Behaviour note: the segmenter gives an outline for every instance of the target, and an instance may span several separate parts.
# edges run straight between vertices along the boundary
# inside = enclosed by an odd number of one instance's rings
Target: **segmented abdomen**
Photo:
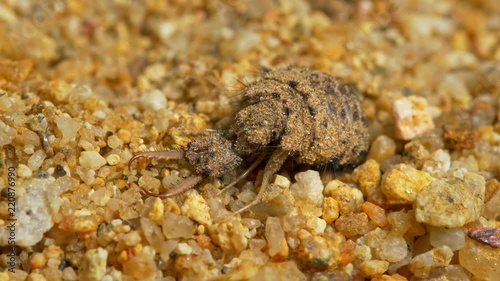
[[[291,154],[297,162],[312,165],[322,165],[331,162],[341,165],[356,163],[362,154],[368,150],[368,133],[366,119],[359,98],[350,87],[333,78],[327,74],[304,67],[289,67],[268,72],[263,75],[262,79],[247,86],[243,91],[245,98],[242,109],[237,113],[236,120],[233,130],[236,134],[236,146],[240,151],[250,153],[263,147],[270,146],[280,146]]]

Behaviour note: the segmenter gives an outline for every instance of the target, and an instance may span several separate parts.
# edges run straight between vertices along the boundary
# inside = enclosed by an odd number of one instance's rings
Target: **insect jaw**
[[[138,153],[132,157],[129,161],[127,165],[127,166],[130,172],[131,170],[131,164],[136,160],[141,158],[154,159],[164,159],[162,160],[179,159],[184,158],[184,151],[180,150],[174,150],[172,151],[152,151],[142,152]]]

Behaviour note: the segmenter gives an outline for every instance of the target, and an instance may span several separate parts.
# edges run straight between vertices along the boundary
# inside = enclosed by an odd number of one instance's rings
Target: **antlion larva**
[[[185,150],[148,152],[140,152],[130,159],[129,164],[139,158],[179,159],[185,157],[194,168],[196,173],[163,194],[155,194],[143,189],[149,195],[161,197],[169,197],[183,192],[195,186],[206,177],[219,177],[225,173],[237,168],[245,157],[252,155],[261,155],[244,174],[258,165],[260,161],[268,157],[259,191],[255,199],[237,212],[241,212],[260,202],[272,176],[280,169],[286,159],[291,158],[298,163],[315,166],[331,165],[336,167],[341,166],[356,165],[367,152],[369,144],[367,122],[360,100],[352,88],[327,74],[304,67],[291,66],[274,70],[265,70],[261,79],[248,85],[242,90],[243,101],[231,127],[225,136],[214,134],[199,137],[193,140]],[[270,147],[275,148],[270,156],[266,154]]]

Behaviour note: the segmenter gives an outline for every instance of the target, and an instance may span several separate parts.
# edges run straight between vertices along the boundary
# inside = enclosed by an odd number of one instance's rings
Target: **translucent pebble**
[[[19,198],[16,203],[16,210],[15,214],[16,218],[16,227],[23,230],[16,232],[16,245],[25,247],[34,245],[40,241],[43,237],[43,234],[51,228],[54,224],[51,214],[50,205],[48,199],[48,192],[53,186],[54,178],[50,178],[44,179],[37,179],[33,178],[22,182],[18,182],[17,189],[23,188],[27,191],[25,195]],[[3,226],[0,230],[0,245],[8,245],[9,229]],[[51,198],[52,200],[56,200],[56,198]]]
[[[414,41],[426,40],[426,39],[430,38],[435,34],[448,34],[455,29],[453,29],[453,22],[449,19],[438,17],[433,16],[426,14],[415,13],[404,18],[401,24],[401,28],[403,33],[408,36],[409,40]]]
[[[114,227],[115,227],[122,224],[124,222],[120,219],[114,219],[109,223]]]
[[[495,281],[500,279],[500,248],[494,248],[487,245],[483,245],[468,238],[466,238],[465,247],[459,251],[459,264],[480,279]]]
[[[394,263],[390,263],[390,264],[387,271],[393,273],[391,272],[396,272],[401,268],[408,265],[413,256],[411,252],[409,250],[405,258],[398,262]]]
[[[34,148],[35,150],[35,146],[31,144],[27,144],[29,145],[25,145],[23,149],[23,150],[25,153],[30,155],[34,153],[35,152]]]
[[[3,95],[1,96],[0,97],[0,111],[4,112],[8,112],[11,107],[13,103],[12,99],[7,95]]]
[[[386,226],[388,223],[386,215],[384,209],[372,203],[367,201],[362,204],[362,208],[365,213],[370,217],[370,219],[374,221],[377,225],[378,226],[382,228]]]
[[[109,202],[110,198],[110,194],[105,187],[102,187],[89,194],[89,199],[94,202],[99,206],[104,206]]]
[[[165,219],[162,226],[163,232],[167,239],[186,238],[191,238],[194,233],[195,229],[194,223],[187,217],[169,212],[165,214]]]
[[[92,169],[93,170],[97,170],[103,166],[107,163],[106,159],[99,154],[99,152],[95,151],[84,151],[80,153],[79,161],[80,165],[86,168]]]
[[[32,175],[33,174],[31,169],[27,166],[23,164],[19,164],[18,167],[17,171],[17,175],[20,177],[27,178],[31,177]]]
[[[11,141],[17,133],[15,129],[9,126],[0,120],[0,146],[2,146],[11,143]]]
[[[106,117],[106,113],[105,112],[101,110],[96,110],[98,111],[95,111],[92,115],[98,118],[103,119]]]
[[[430,174],[431,176],[436,177],[441,177],[449,170],[451,165],[451,161],[449,153],[442,149],[438,149],[438,150],[434,152],[428,160],[424,162],[422,169],[422,171],[424,171]]]
[[[141,106],[145,109],[152,109],[156,111],[167,107],[167,99],[164,93],[159,90],[153,90],[153,91],[146,93],[142,96],[140,100]]]
[[[107,163],[112,166],[116,165],[121,161],[121,157],[119,155],[115,154],[111,154],[106,157],[106,159]]]
[[[498,189],[488,202],[484,205],[483,214],[484,218],[495,220],[499,215],[500,217],[500,207],[499,209],[500,203],[500,189]]]
[[[123,270],[124,274],[132,277],[136,280],[151,280],[152,275],[157,271],[157,265],[154,259],[155,255],[154,250],[149,246],[144,246],[143,251],[136,255],[131,255],[129,260],[123,264]]]
[[[184,242],[182,242],[178,244],[175,250],[175,253],[183,255],[189,255],[191,254],[193,250],[191,246]]]
[[[247,189],[246,189],[237,195],[238,200],[246,204],[250,202],[256,197],[256,193],[251,190]]]
[[[354,254],[357,259],[364,260],[370,260],[372,259],[372,255],[370,247],[366,245],[359,243],[363,240],[360,240],[356,245],[354,252]]]
[[[203,250],[194,240],[190,240],[189,239],[188,244],[192,249],[192,253],[195,255],[199,255],[202,251]]]
[[[365,244],[374,250],[375,257],[381,260],[385,260],[392,263],[398,262],[404,259],[407,255],[408,250],[406,242],[402,236],[397,236],[384,230],[377,228],[363,236]]]
[[[160,38],[166,42],[176,30],[177,29],[177,25],[175,22],[167,21],[160,21],[154,30],[158,35]]]
[[[319,234],[324,233],[326,226],[326,221],[322,219],[315,217],[310,217],[307,222],[307,227],[311,232],[313,234]]]
[[[160,252],[160,257],[163,262],[167,262],[171,257],[171,253],[177,248],[178,242],[177,240],[167,240],[164,244],[163,242]]]
[[[209,249],[203,249],[200,254],[201,257],[203,262],[206,264],[214,264],[215,262],[211,253]]]
[[[453,257],[453,251],[449,247],[445,246],[440,246],[422,254],[415,256],[410,262],[408,267],[410,271],[414,273],[416,277],[423,278],[428,277],[431,270],[434,268],[448,265]]]
[[[470,103],[471,97],[466,84],[458,75],[452,74],[448,74],[443,77],[438,87],[438,90],[440,94],[451,97],[456,106],[460,108],[470,108]],[[458,56],[459,53],[455,53],[454,52],[455,56],[450,55],[448,58],[457,60],[462,57]]]
[[[76,139],[76,134],[80,128],[81,127],[80,122],[80,121],[72,119],[71,117],[67,116],[58,116],[55,121],[58,128],[62,133],[63,137],[62,140],[65,142],[71,141]]]
[[[324,187],[321,181],[319,173],[316,171],[309,170],[304,172],[298,173],[294,176],[297,182],[290,186],[290,190],[295,199],[299,200],[303,200],[316,206],[321,207],[323,200],[323,191]]]
[[[234,46],[235,50],[235,51],[238,55],[243,55],[247,53],[248,51],[257,46],[261,45],[262,41],[261,42],[262,39],[260,34],[249,29],[248,28],[245,32],[245,36],[242,35],[244,34],[238,34],[237,38],[235,39],[236,45]]]
[[[41,136],[32,130],[26,129],[25,130],[24,129],[19,137],[26,147],[26,145],[31,145],[37,147],[39,147],[41,144]],[[53,139],[48,139],[51,141],[53,141]],[[51,135],[49,136],[54,137],[55,136]],[[25,116],[21,116],[20,118],[24,117]],[[48,135],[47,137],[50,138]],[[30,122],[27,120],[26,120],[26,121]]]
[[[107,143],[110,148],[118,148],[122,147],[123,143],[123,140],[117,135],[113,135],[109,137],[108,138]]]
[[[278,217],[269,217],[266,221],[265,235],[268,242],[269,250],[269,255],[272,256],[276,255],[281,249],[283,240],[284,240],[285,236],[285,234],[282,228]]]
[[[39,171],[35,171],[34,175],[36,176],[34,177],[41,178],[47,178],[51,175],[47,172],[42,170],[37,170]]]
[[[389,158],[395,154],[396,149],[396,145],[395,141],[391,138],[385,135],[379,135],[373,142],[371,146],[368,158],[373,159],[380,163],[381,162]]]
[[[430,240],[429,235],[425,235],[420,237],[414,242],[413,248],[413,252],[412,254],[416,256],[425,252],[432,250],[433,246],[430,244]]]
[[[309,203],[305,203],[304,201],[296,201],[296,208],[298,209],[298,213],[299,213],[308,217],[312,216],[316,217],[320,217],[322,213],[322,208],[316,206]]]
[[[402,261],[407,255],[408,247],[403,237],[390,234],[388,234],[381,242],[376,248],[376,256],[380,259],[385,260],[392,263]]]
[[[85,184],[89,185],[93,184],[92,183],[95,179],[95,171],[81,166],[77,166],[76,168],[76,172],[80,178]]]
[[[285,177],[280,175],[276,175],[274,182],[274,184],[283,189],[285,189],[289,188],[290,184],[290,180],[289,179]]]
[[[296,237],[289,236],[288,238],[287,236],[287,244],[288,244],[290,248],[295,249],[299,246],[300,242],[300,240]]]
[[[495,118],[495,106],[494,108],[495,101],[491,100],[488,96],[480,96],[473,106],[471,112],[474,114],[471,116],[471,120],[474,127],[485,126],[489,126],[494,122]]]
[[[154,248],[156,252],[160,252],[165,239],[161,229],[151,220],[144,217],[140,219],[142,230],[146,239],[150,245]]]
[[[241,222],[242,222],[242,225],[250,229],[253,229],[261,226],[262,224],[259,220],[250,218],[243,218]]]
[[[468,275],[465,271],[464,268],[459,265],[449,265],[442,267],[438,267],[431,270],[427,279],[424,280],[435,281],[443,280],[458,281],[468,281],[470,280]]]
[[[435,227],[429,225],[427,228],[429,232],[430,242],[433,247],[437,247],[445,245],[454,251],[458,250],[464,247],[465,243],[465,231],[466,231],[463,227],[457,228],[451,228]]]
[[[82,233],[86,233],[94,231],[98,228],[98,218],[94,215],[83,215],[87,212],[83,212],[82,215],[68,216],[63,219],[63,223],[60,228],[70,232]]]
[[[47,263],[47,258],[44,254],[40,253],[35,253],[31,256],[30,260],[30,264],[32,269],[39,269],[45,267],[45,266]]]
[[[129,143],[131,141],[132,135],[129,130],[121,129],[119,130],[118,130],[117,134],[121,140],[125,143]]]
[[[283,228],[285,232],[297,231],[303,228],[306,224],[307,220],[306,216],[302,215],[288,215],[283,217]]]
[[[351,274],[347,272],[350,270],[347,268],[352,268],[352,264],[348,264],[345,269],[339,269],[332,271],[325,271],[315,272],[310,280],[313,281],[347,281],[352,280]]]
[[[29,123],[31,129],[34,131],[40,132],[46,130],[48,126],[48,122],[46,117],[43,114],[39,113],[40,114],[36,114],[31,121],[30,125]],[[0,124],[0,129],[1,127],[1,122]]]
[[[423,97],[412,96],[408,97],[403,97],[393,102],[393,115],[396,137],[403,140],[409,140],[425,132],[434,128],[434,123],[431,115],[428,109],[428,101]]]
[[[288,262],[276,263],[269,263],[263,266],[258,270],[257,274],[253,276],[250,280],[253,281],[264,281],[287,280],[307,280],[306,276],[301,272],[294,261],[286,261]]]
[[[249,240],[249,247],[251,250],[255,250],[259,251],[264,248],[267,244],[266,240],[262,239],[253,239]]]
[[[83,148],[84,150],[91,151],[94,149],[94,145],[90,142],[87,140],[81,138],[79,142],[78,141],[78,146]]]
[[[425,144],[421,141],[420,137],[418,137],[409,142],[404,145],[404,155],[408,158],[406,159],[411,159],[411,163],[416,167],[421,167],[425,161],[426,160],[430,157],[430,153],[428,149]],[[421,137],[426,136],[430,134],[426,134]]]
[[[161,182],[162,186],[166,189],[168,189],[180,182],[183,179],[179,176],[170,174],[164,177]]]
[[[395,235],[399,235],[401,236],[407,232],[411,225],[411,222],[409,214],[403,210],[401,211],[390,212],[387,216],[388,221],[391,226],[391,232],[395,234]]]
[[[34,171],[38,170],[47,156],[43,150],[42,149],[38,149],[28,160],[28,167],[33,171]]]
[[[79,280],[76,278],[78,278],[76,273],[74,269],[71,267],[66,267],[66,268],[62,270],[63,276],[62,274],[63,280],[73,281],[74,280]],[[105,278],[101,279],[104,280],[104,279]]]
[[[79,280],[99,280],[103,277],[106,272],[106,268],[108,255],[107,251],[100,247],[98,248],[89,250],[86,252],[79,270]]]

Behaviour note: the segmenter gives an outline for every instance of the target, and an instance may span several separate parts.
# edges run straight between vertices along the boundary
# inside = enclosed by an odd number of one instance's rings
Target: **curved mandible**
[[[173,150],[171,151],[151,151],[141,152],[134,155],[129,161],[127,165],[128,168],[130,172],[131,170],[131,164],[136,160],[141,158],[154,159],[161,159],[165,160],[176,159],[184,158],[184,151],[180,150]]]

